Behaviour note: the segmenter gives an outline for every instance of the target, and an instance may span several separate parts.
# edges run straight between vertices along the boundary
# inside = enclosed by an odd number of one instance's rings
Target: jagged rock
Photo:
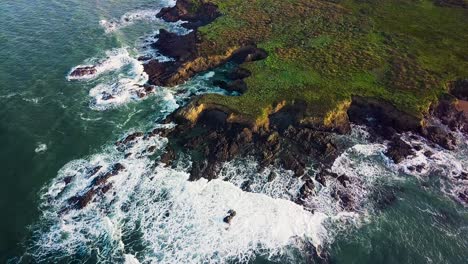
[[[200,1],[178,0],[175,6],[162,9],[157,16],[168,22],[175,22],[180,20],[189,22],[183,24],[183,26],[189,29],[193,29],[207,24],[213,21],[221,15],[216,5],[208,2]]]
[[[68,207],[61,210],[62,213],[72,208],[75,209],[81,209],[87,206],[93,199],[97,194],[102,193],[106,193],[112,186],[112,184],[106,184],[106,183],[110,177],[115,176],[120,172],[126,168],[120,163],[115,163],[107,173],[100,175],[93,179],[90,186],[89,186],[87,191],[82,194],[78,194],[68,199]]]
[[[386,152],[386,155],[389,157],[397,164],[404,160],[405,159],[409,156],[414,155],[415,153],[410,145],[409,145],[399,137],[395,136],[390,143]]]
[[[202,161],[194,161],[192,165],[192,170],[191,168],[190,174],[189,181],[194,181],[198,180],[202,178],[205,178],[209,180],[215,179],[217,170],[215,163],[210,161],[210,162],[206,160]]]
[[[69,177],[65,177],[63,180],[66,186],[67,185],[73,180],[74,176],[67,176]]]
[[[444,130],[441,127],[437,126],[428,126],[423,129],[422,134],[428,139],[444,148],[451,150],[455,149],[456,145],[456,138],[451,133]]]
[[[131,142],[132,142],[138,138],[143,137],[144,135],[144,133],[140,132],[136,132],[129,135],[124,139],[115,143],[118,145],[126,145]]]
[[[196,40],[197,38],[195,30],[185,35],[179,35],[168,31],[161,28],[158,35],[158,40],[153,45],[154,48],[158,49],[161,53],[165,55],[173,58],[177,61],[184,62],[193,59],[196,55]]]
[[[448,126],[452,131],[460,131],[468,135],[468,102],[456,100],[456,99],[447,95],[440,98],[438,103],[431,110],[431,114],[439,119],[443,124]]]
[[[99,172],[102,167],[103,166],[97,166],[93,168],[88,171],[88,177],[92,177],[93,176],[98,172]]]
[[[94,179],[93,178],[92,185],[94,186],[101,185],[107,181],[110,177],[115,176],[120,172],[126,168],[120,163],[115,163],[108,172],[102,175],[98,176]]]
[[[383,128],[390,127],[394,129],[398,132],[414,131],[416,132],[421,129],[421,124],[418,118],[399,110],[390,103],[385,101],[371,98],[357,96],[353,96],[351,105],[348,110],[348,115],[351,122],[366,125],[375,128],[377,128],[380,133]]]
[[[81,77],[89,75],[93,75],[97,73],[97,70],[95,66],[84,66],[82,67],[78,67],[73,70],[70,74],[71,77]]]
[[[167,148],[166,146],[166,151],[162,154],[160,160],[163,163],[167,165],[165,166],[171,166],[176,157],[176,154],[173,148],[169,146]]]
[[[112,95],[106,92],[103,92],[102,95],[101,99],[106,101],[109,100],[116,98]]]
[[[298,203],[300,204],[304,202],[307,198],[315,194],[315,186],[313,180],[308,176],[307,176],[303,185],[300,189],[299,192]]]

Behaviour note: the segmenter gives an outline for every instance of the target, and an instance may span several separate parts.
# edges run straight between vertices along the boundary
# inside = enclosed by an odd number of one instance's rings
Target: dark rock
[[[183,26],[187,28],[192,29],[205,25],[213,21],[221,15],[216,5],[208,2],[196,0],[197,1],[183,0],[178,0],[175,6],[162,9],[157,16],[168,22],[175,22],[180,20],[189,22],[183,24]]]
[[[243,93],[247,91],[247,84],[242,80],[236,80],[228,83],[224,81],[219,80],[215,80],[213,83],[213,85],[219,86],[221,88],[229,92],[232,92]]]
[[[136,132],[129,135],[124,139],[118,142],[117,141],[117,145],[124,144],[122,145],[126,145],[132,142],[138,138],[143,137],[144,135],[144,133],[140,132]]]
[[[316,181],[323,185],[324,186],[326,186],[326,180],[325,176],[323,172],[318,172],[320,173],[317,173],[315,177]]]
[[[423,129],[422,134],[429,140],[437,144],[446,149],[452,150],[455,149],[456,143],[456,139],[451,133],[444,130],[441,127],[437,126],[428,126]]]
[[[68,185],[73,180],[74,176],[67,176],[69,177],[65,177],[63,180],[66,185]]]
[[[202,178],[205,178],[209,180],[215,179],[217,170],[216,166],[216,162],[210,162],[206,160],[202,161],[197,161],[193,162],[192,167],[190,174],[189,181],[194,181],[198,180]]]
[[[168,31],[163,29],[160,29],[157,42],[153,44],[153,47],[159,50],[163,54],[173,58],[177,61],[181,62],[190,60],[195,58],[196,53],[196,44],[197,38],[195,30],[185,35],[179,35]]]
[[[423,164],[417,164],[415,168],[418,173],[420,173],[425,169],[425,165]]]
[[[89,75],[93,75],[97,73],[97,70],[95,66],[82,66],[84,67],[79,67],[73,70],[70,74],[71,77],[81,77]]]
[[[179,63],[170,62],[160,62],[156,60],[152,60],[142,66],[144,66],[144,71],[148,74],[151,84],[159,86],[169,86],[179,84],[170,80],[177,70],[180,65]]]
[[[107,193],[112,187],[112,183],[108,184],[102,187],[101,190],[102,193]]]
[[[351,181],[350,180],[349,177],[343,174],[343,175],[338,176],[336,179],[339,181],[342,186],[346,188],[347,187],[347,183]]]
[[[463,190],[465,191],[461,191],[458,193],[458,197],[460,201],[467,205],[468,205],[468,189]]]
[[[160,162],[164,163],[167,166],[171,166],[176,157],[176,154],[173,148],[168,146],[167,148],[166,146],[166,151],[161,155]]]
[[[429,158],[431,158],[434,154],[432,151],[428,150],[424,152],[424,155]]]
[[[300,204],[304,202],[307,198],[315,194],[315,186],[313,180],[308,176],[303,178],[305,178],[305,180],[303,185],[300,189],[299,192],[298,203]]]
[[[382,128],[392,128],[399,132],[413,131],[418,132],[421,128],[420,120],[416,117],[399,110],[390,103],[385,101],[366,97],[353,96],[351,104],[348,111],[349,120],[354,123],[366,125],[374,128],[378,128],[377,132],[382,133]]]
[[[302,176],[305,172],[305,165],[301,159],[291,153],[287,153],[283,156],[282,156],[280,161],[283,168],[293,171],[295,176],[297,177]]]
[[[465,101],[460,101],[449,95],[445,95],[440,98],[438,104],[434,105],[431,110],[432,116],[437,117],[443,124],[447,126],[453,131],[460,131],[468,135],[468,108],[467,110],[468,103]],[[459,97],[462,97],[461,94],[458,94]]]
[[[224,217],[223,221],[228,224],[230,224],[232,220],[236,215],[236,211],[231,209],[232,210],[229,210],[226,217]]]
[[[152,153],[156,150],[156,146],[150,146],[147,150],[147,152]]]
[[[136,59],[139,61],[147,61],[153,58],[151,57],[153,56],[147,55],[143,55],[145,56],[140,56]]]
[[[76,195],[68,199],[68,203],[71,208],[78,209],[82,209],[87,206],[88,203],[92,201],[97,192],[97,189],[94,189],[94,188],[87,191],[82,195]]]
[[[226,126],[228,115],[227,113],[220,110],[213,109],[215,110],[209,110],[205,111],[201,114],[199,119],[198,122],[203,125],[207,126],[211,128],[220,129]]]
[[[98,172],[99,172],[102,167],[103,166],[97,166],[93,168],[87,172],[88,176],[88,177],[92,177],[93,176]]]
[[[394,137],[390,143],[386,152],[386,155],[389,157],[397,164],[399,163],[408,157],[415,154],[410,145],[409,145],[400,138],[398,137]]]
[[[109,100],[116,98],[112,95],[106,92],[103,92],[102,95],[101,99],[106,101]]]
[[[101,185],[105,183],[111,177],[115,176],[120,172],[126,168],[120,163],[115,163],[108,172],[102,175],[100,175],[93,179],[92,184],[94,186]]]

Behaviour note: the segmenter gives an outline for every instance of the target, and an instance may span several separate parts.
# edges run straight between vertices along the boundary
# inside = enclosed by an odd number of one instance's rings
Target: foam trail
[[[157,1],[159,2],[157,7],[153,9],[145,9],[132,11],[128,12],[123,15],[118,19],[112,19],[108,20],[104,19],[100,21],[100,25],[104,28],[106,33],[111,33],[131,25],[139,21],[153,21],[160,20],[156,16],[163,7],[175,6],[176,0],[167,0],[165,1]]]
[[[91,80],[96,78],[105,73],[116,71],[127,65],[134,63],[135,59],[132,58],[126,48],[120,48],[106,51],[104,59],[93,58],[86,60],[84,64],[76,66],[69,72],[72,73],[75,69],[89,66],[90,67],[95,67],[97,73],[81,76],[71,76],[70,73],[67,77],[68,80]]]

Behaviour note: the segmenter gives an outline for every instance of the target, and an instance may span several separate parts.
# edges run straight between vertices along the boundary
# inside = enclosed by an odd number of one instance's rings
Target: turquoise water
[[[149,25],[141,25],[139,30],[110,35],[106,35],[99,23],[100,19],[116,17],[134,9],[152,7],[151,1],[67,1],[25,1],[0,1],[0,105],[0,132],[2,143],[0,154],[3,168],[0,195],[0,209],[3,216],[0,221],[0,262],[4,262],[6,256],[18,253],[18,244],[27,232],[26,228],[38,217],[38,192],[57,172],[68,161],[97,151],[107,142],[114,139],[128,128],[144,124],[151,120],[155,106],[148,102],[141,104],[130,104],[122,108],[105,112],[94,111],[89,108],[88,92],[90,85],[68,82],[65,77],[73,66],[81,63],[87,58],[95,56],[105,50],[133,44],[136,40],[134,36],[152,32]],[[48,151],[42,155],[34,152],[39,142],[47,144]],[[84,118],[97,121],[85,121]]]
[[[296,183],[285,178],[270,188],[261,188],[253,195],[240,191],[238,182],[227,176],[232,185],[221,182],[186,184],[184,163],[176,170],[149,167],[154,158],[144,156],[127,161],[126,166],[132,169],[127,176],[135,181],[116,181],[114,188],[119,194],[105,198],[80,214],[62,217],[56,214],[67,197],[53,197],[58,203],[47,201],[47,194],[58,188],[67,168],[74,171],[92,164],[106,164],[123,158],[110,146],[130,131],[148,131],[177,103],[187,98],[188,89],[195,93],[220,91],[208,85],[207,76],[202,76],[183,87],[178,94],[164,88],[145,100],[127,100],[121,104],[97,110],[89,91],[96,86],[115,82],[124,78],[135,78],[132,63],[90,81],[67,81],[67,75],[74,66],[86,63],[89,58],[106,60],[106,52],[126,50],[130,59],[141,53],[144,39],[160,27],[172,27],[159,21],[144,19],[107,33],[100,22],[104,20],[111,21],[136,10],[153,11],[163,4],[153,0],[131,0],[123,1],[103,0],[87,1],[5,0],[0,2],[0,134],[1,141],[0,158],[2,167],[0,193],[0,263],[10,259],[14,263],[24,256],[23,261],[85,261],[92,262],[108,260],[117,262],[132,261],[130,255],[139,260],[166,262],[191,258],[196,261],[208,256],[215,260],[253,260],[252,255],[260,256],[256,261],[302,262],[303,252],[283,250],[284,237],[271,234],[297,235],[321,233],[318,224],[307,231],[303,226],[319,220],[286,202]],[[381,210],[361,208],[358,224],[336,221],[327,225],[331,259],[338,263],[464,263],[468,258],[468,210],[440,190],[445,190],[443,178],[456,166],[467,167],[466,146],[452,155],[456,165],[434,165],[437,170],[421,178],[394,171],[378,153],[349,158],[356,163],[342,165],[336,169],[356,169],[356,178],[362,177],[362,183],[356,184],[357,196],[365,200],[367,194],[379,188],[396,190],[397,202]],[[245,212],[245,222],[227,232],[225,227],[211,221],[230,207],[237,206],[241,216]],[[243,163],[225,169],[226,175],[233,172],[242,179],[258,172]],[[156,218],[169,204],[180,210],[167,220]],[[316,203],[329,215],[337,214],[325,193],[324,200]],[[37,247],[41,239],[54,239],[55,247]],[[300,223],[297,219],[282,218],[281,210],[293,217],[299,215],[309,220]],[[69,191],[71,196],[82,189],[77,181]],[[255,251],[256,243],[266,244],[263,251]],[[164,139],[157,139],[152,144],[163,147]],[[79,234],[87,234],[91,241],[80,240]],[[258,222],[263,214],[270,218],[268,222]],[[78,159],[85,159],[84,164],[68,163]],[[98,233],[86,229],[86,224]],[[267,257],[273,251],[276,257]],[[224,254],[229,250],[237,254]],[[60,252],[67,247],[70,252]],[[288,232],[292,225],[296,230]]]

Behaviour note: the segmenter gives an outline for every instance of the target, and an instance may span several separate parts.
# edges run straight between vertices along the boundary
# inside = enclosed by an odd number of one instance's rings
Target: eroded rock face
[[[468,100],[468,79],[461,79],[454,81],[449,84],[449,92],[458,99],[460,100],[464,100],[464,101]]]
[[[421,129],[421,120],[411,115],[401,111],[391,104],[385,101],[376,99],[356,96],[354,96],[350,107],[348,110],[348,115],[351,122],[365,125],[379,129],[383,135],[385,133],[384,129],[390,128],[394,129],[398,132],[402,132],[411,131],[416,132]]]
[[[201,178],[212,179],[216,178],[221,163],[228,161],[240,156],[254,156],[264,168],[269,165],[277,165],[294,172],[295,177],[302,177],[306,172],[306,168],[311,158],[318,160],[322,163],[331,163],[340,153],[339,149],[334,140],[333,132],[319,131],[312,128],[304,127],[297,124],[284,126],[279,129],[276,125],[269,128],[257,127],[253,124],[231,122],[229,119],[232,114],[221,109],[212,108],[201,111],[196,118],[190,117],[191,121],[184,119],[184,114],[191,115],[185,111],[173,114],[169,119],[175,119],[180,125],[167,136],[177,138],[179,146],[193,154],[193,165],[190,180],[197,180]]]
[[[173,58],[177,61],[182,62],[195,59],[197,53],[196,46],[197,34],[195,30],[185,35],[178,35],[174,33],[169,32],[164,29],[160,29],[158,36],[158,41],[153,44],[152,46],[157,49],[166,56]]]
[[[456,100],[456,99],[448,95],[446,95],[439,100],[438,104],[434,106],[431,110],[431,115],[437,118],[445,125],[453,131],[459,131],[468,136],[468,109],[466,109],[468,105],[465,101]]]

